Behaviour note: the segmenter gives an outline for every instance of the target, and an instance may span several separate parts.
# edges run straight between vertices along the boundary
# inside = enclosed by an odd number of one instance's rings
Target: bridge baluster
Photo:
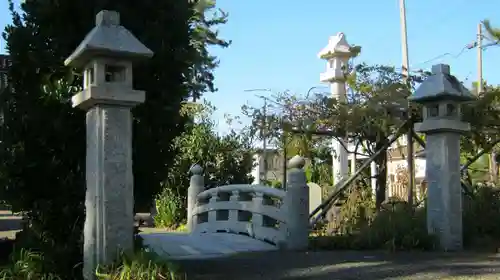
[[[209,211],[208,214],[208,223],[214,223],[215,225],[217,218],[217,211]],[[216,192],[211,196],[209,200],[209,204],[214,205],[215,205],[218,199],[218,193]]]
[[[287,184],[287,189],[283,207],[286,214],[285,238],[286,246],[288,250],[302,250],[307,249],[308,245],[309,231],[309,192],[305,172],[303,169],[305,162],[304,158],[295,155],[289,162],[290,169],[288,173]]]
[[[204,179],[202,175],[203,171],[202,167],[198,165],[194,165],[189,169],[192,176],[190,180],[190,185],[188,188],[187,214],[187,225],[189,232],[193,232],[197,222],[197,216],[193,215],[193,211],[196,206],[198,198],[198,194],[204,191],[205,188],[204,183]]]
[[[252,214],[252,218],[251,222],[252,224],[252,228],[259,228],[264,226],[264,218],[262,214],[260,214],[253,212]],[[255,208],[253,209],[257,210],[263,205],[264,197],[263,193],[262,193],[257,192],[253,194],[252,202]]]
[[[233,222],[237,222],[238,220],[238,210],[232,209],[229,211],[228,221]],[[239,199],[239,191],[237,190],[231,191],[230,202],[237,202]]]

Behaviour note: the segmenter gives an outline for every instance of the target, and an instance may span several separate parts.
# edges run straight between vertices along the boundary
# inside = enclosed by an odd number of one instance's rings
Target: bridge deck
[[[260,241],[244,235],[225,233],[209,233],[199,234],[177,233],[146,233],[140,235],[143,239],[143,244],[149,247],[157,254],[173,259],[201,259],[223,257],[238,253],[247,252],[270,251],[277,250],[276,246]]]

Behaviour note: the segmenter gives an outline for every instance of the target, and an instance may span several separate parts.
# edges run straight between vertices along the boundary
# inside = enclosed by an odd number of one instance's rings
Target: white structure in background
[[[388,150],[387,173],[387,180],[388,184],[387,193],[387,197],[396,196],[398,191],[394,189],[394,185],[402,184],[398,180],[398,172],[401,170],[407,169],[407,159],[396,154],[398,150],[406,151],[406,137],[403,136],[391,145]],[[418,182],[425,178],[425,170],[426,162],[425,158],[414,158],[415,170],[415,176],[416,182]],[[351,164],[351,173],[355,172],[352,167],[352,161],[355,160],[363,163],[368,158],[361,149],[362,148],[358,147],[357,155],[351,153],[348,155],[348,159]],[[375,193],[376,179],[372,177],[378,173],[376,164],[373,161],[370,166],[371,174],[372,178],[371,183],[373,193]],[[348,143],[348,151],[355,151],[355,143]],[[419,195],[419,190],[417,187],[417,195]]]
[[[253,155],[253,159],[254,165],[252,169],[251,174],[254,179],[253,184],[255,185],[264,183],[263,180],[276,181],[282,181],[283,177],[283,157],[277,149],[268,148],[265,153],[262,151],[258,152]],[[267,168],[264,167],[265,165],[264,155],[267,156]]]
[[[346,78],[345,71],[348,61],[354,54],[351,50],[351,46],[346,42],[346,37],[343,33],[339,33],[335,36],[330,37],[328,45],[317,55],[322,59],[327,60],[327,67],[326,72],[320,74],[320,81],[325,82],[330,84],[332,96],[337,98],[342,101],[346,101]],[[368,157],[363,154],[359,146],[357,155],[348,151],[355,151],[355,143],[346,143],[347,151],[339,140],[333,138],[332,143],[332,148],[334,182],[337,183],[349,174],[349,168],[351,168],[351,174],[355,172],[355,162],[366,160]],[[386,196],[391,197],[397,195],[401,195],[405,190],[394,189],[393,187],[402,183],[398,181],[398,172],[402,169],[406,169],[406,159],[396,150],[403,149],[407,145],[405,137],[400,137],[388,150],[387,177],[389,185]],[[264,162],[262,153],[258,153],[254,155],[254,161],[255,165],[251,174],[255,179],[253,184],[261,184],[261,178],[267,177],[268,180],[282,180],[283,173],[282,158],[276,149],[267,149],[268,164],[268,168],[263,168]],[[417,182],[425,177],[425,159],[419,158],[415,158],[415,176]],[[376,164],[373,161],[370,166],[370,172],[372,177],[371,186],[374,194],[376,189],[376,178],[373,177],[378,173]]]
[[[318,57],[321,59],[327,60],[326,72],[320,74],[320,82],[330,83],[331,92],[332,96],[342,102],[346,100],[346,81],[345,69],[350,58],[354,56],[353,52],[351,50],[351,46],[347,43],[345,35],[343,33],[339,33],[335,36],[331,36],[327,46],[319,52]],[[333,170],[334,178],[334,184],[336,184],[348,176],[349,171],[348,160],[348,153],[341,139],[337,139],[333,138],[332,143]]]

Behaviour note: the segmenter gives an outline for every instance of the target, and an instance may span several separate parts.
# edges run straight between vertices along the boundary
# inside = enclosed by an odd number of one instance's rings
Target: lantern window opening
[[[458,115],[457,112],[457,108],[455,104],[449,103],[447,104],[446,105],[446,116],[449,117],[454,117]]]
[[[428,105],[427,110],[427,117],[433,118],[438,117],[439,117],[439,105],[437,104],[431,104],[433,105]]]
[[[105,67],[105,81],[113,83],[118,82],[125,82],[126,76],[126,67],[117,65],[110,65],[106,64]]]

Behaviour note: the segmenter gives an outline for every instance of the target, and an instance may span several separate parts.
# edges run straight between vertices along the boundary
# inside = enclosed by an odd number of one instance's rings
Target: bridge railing
[[[201,167],[195,165],[191,170],[192,174],[188,195],[188,228],[192,233],[224,232],[247,235],[260,240],[279,246],[283,246],[288,249],[305,249],[307,245],[309,229],[309,193],[304,170],[304,159],[296,156],[290,160],[287,183],[287,191],[259,185],[244,185],[238,184],[221,186],[205,190]]]

